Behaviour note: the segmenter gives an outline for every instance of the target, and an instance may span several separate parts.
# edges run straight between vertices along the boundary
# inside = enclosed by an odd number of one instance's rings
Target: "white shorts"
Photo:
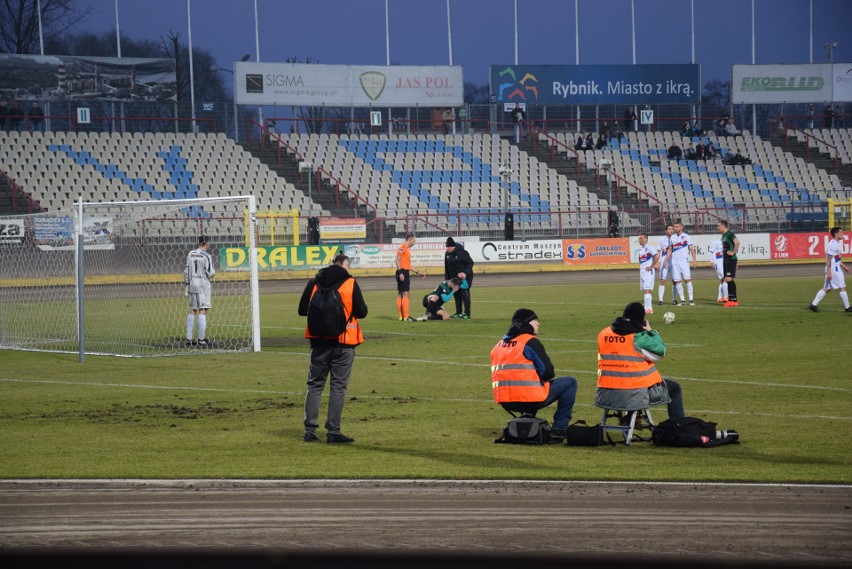
[[[833,289],[837,290],[846,287],[845,279],[845,275],[841,267],[837,267],[832,270],[831,276],[827,275],[826,276],[825,284],[824,289]]]
[[[660,284],[662,284],[668,280],[669,278],[669,265],[670,264],[666,263],[666,266],[661,268],[660,271]],[[662,261],[661,261],[660,262],[661,267],[663,263]]]
[[[719,260],[714,260],[713,264],[716,271],[717,275],[720,280],[724,278],[724,259],[717,259]]]
[[[671,261],[671,271],[672,279],[677,282],[687,280],[691,280],[691,270],[688,258],[678,260],[673,258]]]
[[[654,286],[655,278],[655,270],[648,271],[644,269],[640,269],[640,290],[652,290]]]
[[[212,306],[210,289],[206,290],[205,292],[195,293],[190,292],[188,295],[189,301],[189,308],[193,310],[210,309]]]

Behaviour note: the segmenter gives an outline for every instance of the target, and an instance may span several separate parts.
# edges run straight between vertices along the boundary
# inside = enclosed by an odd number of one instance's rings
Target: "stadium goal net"
[[[10,349],[129,356],[150,356],[188,354],[204,351],[235,352],[260,351],[258,287],[255,245],[255,202],[252,196],[201,199],[79,203],[71,209],[38,214],[0,217],[0,349]],[[198,318],[188,319],[190,296],[183,277],[189,253],[198,247],[200,236],[206,236],[216,275],[211,278],[211,305],[206,317],[206,345],[198,342]],[[224,258],[241,261],[228,264],[240,270],[224,270]],[[193,342],[188,342],[187,329],[190,322],[194,327]]]

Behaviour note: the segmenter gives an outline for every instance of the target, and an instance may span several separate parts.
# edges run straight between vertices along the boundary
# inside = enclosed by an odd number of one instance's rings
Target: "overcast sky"
[[[385,0],[256,0],[259,17],[260,61],[280,62],[291,56],[331,64],[381,65],[386,63]],[[834,62],[852,62],[852,0],[755,0],[755,63],[809,63],[811,55],[810,8],[813,4],[813,63],[828,62],[827,42],[836,42]],[[450,0],[452,63],[463,66],[465,80],[485,85],[490,64],[515,63],[514,11],[515,0]],[[702,81],[729,78],[731,64],[752,63],[751,0],[695,0],[695,62],[701,65]],[[389,8],[390,63],[406,65],[447,65],[450,61],[447,19],[447,0],[387,0]],[[575,64],[575,0],[518,0],[518,64]],[[222,67],[230,68],[244,53],[257,60],[254,10],[255,0],[191,0],[193,46],[211,52]],[[692,59],[690,0],[634,0],[636,63],[690,63]],[[579,0],[579,60],[581,64],[632,64],[631,0]],[[157,39],[174,30],[187,40],[187,0],[117,0],[121,35],[135,39]],[[115,31],[115,0],[77,0],[92,7],[91,15],[78,30]]]

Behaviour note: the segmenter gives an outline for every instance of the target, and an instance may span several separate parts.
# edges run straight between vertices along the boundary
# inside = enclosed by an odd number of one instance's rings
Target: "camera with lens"
[[[738,441],[739,437],[738,432],[734,430],[716,430],[716,438],[717,440],[730,437],[732,441]]]

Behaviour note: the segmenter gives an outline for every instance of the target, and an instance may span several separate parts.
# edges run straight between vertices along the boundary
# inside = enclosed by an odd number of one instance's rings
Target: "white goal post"
[[[80,202],[72,209],[35,214],[0,217],[0,349],[9,349],[80,353],[81,362],[85,354],[132,356],[154,356],[217,352],[260,351],[259,300],[256,243],[256,205],[254,196],[113,202]],[[206,318],[206,345],[187,341],[189,301],[183,275],[189,252],[198,247],[200,236],[207,236],[216,274],[211,278],[212,302]],[[232,270],[225,270],[221,260],[227,257]]]

